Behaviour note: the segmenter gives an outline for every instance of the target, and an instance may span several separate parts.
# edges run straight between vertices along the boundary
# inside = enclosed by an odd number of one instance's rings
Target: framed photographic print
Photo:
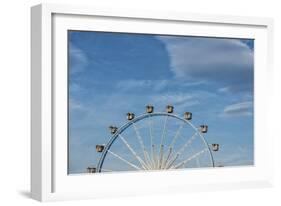
[[[32,7],[32,152],[31,156],[32,168],[31,194],[33,198],[42,201],[157,193],[161,192],[198,191],[217,189],[268,186],[272,185],[272,134],[268,128],[268,115],[267,110],[270,106],[269,96],[271,91],[272,63],[272,20],[267,18],[216,16],[175,13],[155,13],[144,11],[134,11],[44,4]]]

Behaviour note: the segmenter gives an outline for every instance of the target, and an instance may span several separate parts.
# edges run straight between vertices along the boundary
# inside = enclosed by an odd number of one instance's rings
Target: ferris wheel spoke
[[[169,148],[173,147],[176,141],[177,140],[182,129],[185,124],[186,123],[182,123],[177,130],[176,133],[173,138],[169,146],[167,147]]]
[[[178,168],[184,165],[188,162],[195,158],[199,157],[201,155],[208,150],[206,148],[202,150],[193,155],[189,158],[183,161],[172,167],[173,168],[177,169]]]
[[[123,158],[117,154],[109,150],[107,151],[114,156],[122,161],[132,167],[138,170],[140,170],[142,169],[132,163]]]
[[[176,141],[177,140],[182,129],[185,124],[186,123],[182,123],[178,128],[173,138],[172,139],[172,140],[169,146],[168,147],[169,152],[167,156],[168,157],[165,162],[164,164],[166,165],[168,162],[171,155],[172,149]]]
[[[163,164],[162,165],[161,169],[167,168],[166,167],[167,163],[169,160],[171,156],[172,152],[172,148],[169,148],[169,152]]]
[[[146,151],[145,150],[146,157],[148,161],[148,165],[150,169],[153,169],[154,161],[153,163],[153,158],[151,157],[150,156],[148,152]]]
[[[198,157],[196,157],[196,163],[197,167],[200,167],[200,159],[199,161]],[[191,152],[194,153],[194,150],[191,146]]]
[[[155,145],[152,145],[152,153],[153,167],[155,170],[157,167],[157,162],[158,162],[155,150]]]
[[[161,169],[162,166],[163,156],[164,145],[159,146],[161,147],[160,150],[159,161],[158,165],[158,169]]]
[[[148,155],[150,160],[151,164],[150,164],[152,169],[154,169],[156,166],[155,152],[155,148],[153,143],[154,141],[152,140],[154,140],[152,132],[153,125],[153,121],[151,117],[151,116],[150,114],[148,118],[149,120],[149,128],[150,144],[150,150],[151,148],[150,156]]]
[[[165,139],[166,135],[166,131],[167,121],[169,116],[166,116],[163,127],[161,138],[161,140],[159,152],[159,156],[157,168],[161,169],[161,167],[163,159],[164,151],[164,147],[163,143]]]
[[[170,162],[174,162],[174,159],[178,158],[178,156],[180,156],[184,151],[192,142],[195,138],[197,136],[198,132],[196,132],[190,137],[192,138],[189,138],[187,142],[178,150],[179,151],[174,154],[176,155],[173,155],[170,161]],[[168,163],[169,166],[172,164]]]
[[[143,152],[144,158],[146,155],[146,151],[142,137],[140,134],[139,130],[134,122],[133,124],[132,122],[133,126],[133,127],[135,131],[136,135],[140,145],[141,145],[141,147]]]
[[[164,123],[163,129],[162,132],[161,141],[160,145],[163,145],[164,140],[166,136],[166,131],[167,121],[169,116],[166,116]]]
[[[153,125],[151,116],[150,114],[148,118],[149,120],[149,130],[150,140],[150,144],[151,154],[153,154],[153,148],[152,150],[153,140],[152,129]]]
[[[166,167],[164,168],[166,169],[170,169],[173,165],[175,161],[176,161],[179,156],[178,154],[169,162],[168,162]]]
[[[195,132],[191,137],[192,138],[188,138],[190,139],[180,148],[181,149],[177,152],[180,156],[184,151],[192,142],[196,137],[198,134],[198,132]]]
[[[152,165],[151,167],[152,164],[149,156],[147,151],[145,149],[144,153],[144,157],[146,165],[148,168],[148,169],[152,169]]]
[[[133,155],[139,162],[141,165],[143,169],[148,169],[148,167],[145,163],[144,160],[141,159],[129,144],[124,137],[120,134],[118,135],[122,141]]]

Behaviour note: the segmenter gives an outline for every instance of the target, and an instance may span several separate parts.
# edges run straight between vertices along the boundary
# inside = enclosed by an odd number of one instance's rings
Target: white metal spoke
[[[123,158],[117,154],[109,150],[108,151],[108,152],[117,158],[126,163],[132,167],[138,170],[140,170],[142,169],[132,163]]]
[[[193,155],[189,158],[179,163],[173,167],[171,168],[176,168],[176,169],[180,167],[193,159],[196,158],[208,150],[206,148],[202,150]]]
[[[133,149],[126,140],[121,134],[118,135],[122,141],[127,147],[134,156],[140,163],[143,168],[143,169],[147,169],[148,168],[144,161],[141,159]]]
[[[166,129],[167,121],[169,116],[166,116],[164,123],[163,129],[162,131],[161,140],[159,152],[159,156],[157,168],[159,168],[160,170],[163,158],[163,151],[164,153],[163,149],[164,149],[163,143],[166,136]]]
[[[196,137],[198,134],[198,132],[195,132],[192,136],[181,148],[177,153],[177,154],[181,155],[184,150],[189,146]]]
[[[178,158],[178,156],[182,154],[182,152],[186,149],[188,145],[190,145],[197,135],[199,133],[195,132],[192,136],[192,137],[188,139],[188,141],[178,150],[179,151],[175,153],[176,155],[177,156],[173,155],[173,157],[171,158],[171,162],[172,161],[177,158]],[[170,163],[167,164],[170,165]]]
[[[179,157],[178,153],[175,158],[174,158],[169,162],[168,162],[166,167],[164,168],[166,169],[170,169],[171,167],[177,159]]]
[[[198,157],[196,157],[196,163],[197,167],[200,167],[200,159],[199,161]],[[191,151],[193,155],[194,151],[194,150],[191,146]]]
[[[159,146],[161,147],[160,150],[159,160],[158,169],[161,169],[162,165],[163,157],[163,152],[164,146],[163,145]]]
[[[169,152],[161,168],[162,169],[166,168],[167,162],[168,162],[170,157],[171,157],[172,152],[172,148],[169,148]]]
[[[146,150],[144,145],[143,140],[137,127],[135,123],[133,123],[133,127],[135,131],[137,138],[141,146],[143,153],[143,154],[145,158],[145,154]]]
[[[186,123],[182,123],[177,130],[176,133],[173,138],[170,145],[167,147],[169,148],[173,147],[176,141],[177,140],[182,129],[185,124]]]
[[[145,149],[145,159],[147,164],[146,164],[148,168],[149,166],[149,169],[152,169],[152,164],[151,160],[147,151]]]
[[[153,138],[154,140],[153,135],[152,129],[153,125],[153,123],[151,117],[151,116],[148,117],[149,121],[149,127],[150,133],[149,131],[150,135],[150,145],[151,143],[150,147],[151,151],[151,155],[149,156],[151,156],[151,160],[152,166],[153,167],[154,163],[155,165],[154,158],[153,154],[154,156],[153,151],[154,153],[153,148],[153,141],[154,143]]]
[[[157,167],[157,158],[155,152],[155,145],[152,145],[152,151],[153,149],[152,154],[153,164],[153,168],[156,169]]]
[[[149,115],[148,120],[149,118],[149,124],[150,136],[151,150],[152,152],[153,138],[152,129],[153,125],[151,117]]]
[[[168,145],[169,152],[167,160],[166,158],[164,165],[165,163],[164,169],[166,166],[166,165],[168,162],[171,155],[172,149],[175,143],[179,136],[180,132],[185,124],[186,123],[182,123],[178,128],[169,146]]]
[[[161,138],[161,142],[160,145],[163,145],[163,142],[166,136],[166,129],[167,121],[169,116],[166,116],[164,124]]]
[[[151,165],[149,156],[144,145],[144,143],[141,135],[140,134],[140,133],[135,123],[133,123],[133,126],[139,142],[143,151],[143,153],[145,160],[145,164],[147,168],[148,166],[148,169],[152,167],[149,165]]]

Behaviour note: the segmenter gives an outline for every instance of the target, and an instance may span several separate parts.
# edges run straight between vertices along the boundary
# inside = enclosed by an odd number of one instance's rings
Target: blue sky
[[[253,71],[254,41],[247,39],[237,39],[150,35],[115,33],[69,31],[69,173],[85,172],[85,168],[89,166],[95,166],[99,157],[95,150],[95,145],[106,143],[110,137],[108,126],[113,124],[119,126],[126,122],[125,114],[132,111],[137,115],[144,113],[146,104],[153,104],[156,111],[164,111],[166,105],[171,104],[175,106],[175,113],[182,115],[185,111],[191,111],[193,115],[192,123],[196,125],[205,124],[209,125],[209,131],[206,136],[208,143],[220,143],[221,150],[215,154],[216,165],[232,166],[253,164]],[[126,155],[127,150],[120,150],[121,154]],[[133,140],[131,144],[138,144]],[[114,160],[109,164],[114,164]]]

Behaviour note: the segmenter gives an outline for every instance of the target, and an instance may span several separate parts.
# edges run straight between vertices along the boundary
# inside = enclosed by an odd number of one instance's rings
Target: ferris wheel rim
[[[208,151],[210,156],[210,160],[213,168],[215,165],[213,155],[207,141],[201,133],[197,131],[198,129],[197,127],[193,125],[190,121],[183,118],[177,115],[172,113],[162,112],[155,112],[153,113],[145,113],[140,115],[129,121],[124,124],[119,128],[118,129],[115,134],[111,136],[109,140],[105,146],[97,165],[96,172],[100,173],[101,172],[104,160],[108,152],[112,145],[119,135],[120,135],[130,126],[137,122],[150,117],[155,116],[163,116],[172,117],[182,121],[185,123],[189,124],[198,134],[202,140]]]

